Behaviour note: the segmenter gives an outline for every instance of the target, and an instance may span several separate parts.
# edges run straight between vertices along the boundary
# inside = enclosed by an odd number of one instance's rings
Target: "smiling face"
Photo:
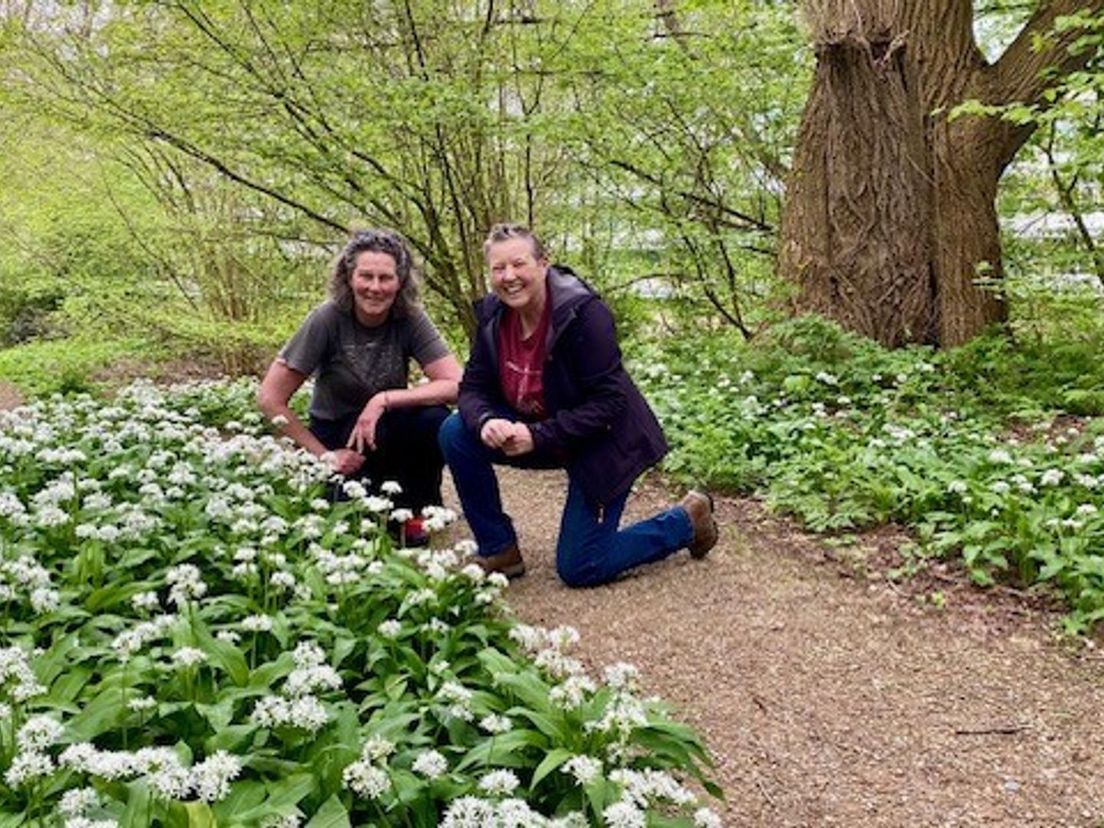
[[[487,250],[487,256],[494,292],[505,305],[525,315],[538,313],[543,309],[548,263],[545,258],[539,258],[535,255],[532,240],[520,236],[491,244]]]
[[[376,251],[364,251],[357,256],[355,266],[349,278],[349,286],[352,292],[354,309],[357,320],[367,326],[379,325],[385,322],[401,286],[397,273],[396,261],[390,254]]]

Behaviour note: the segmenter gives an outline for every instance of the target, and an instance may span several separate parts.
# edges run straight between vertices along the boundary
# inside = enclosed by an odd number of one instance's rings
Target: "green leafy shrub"
[[[97,386],[96,375],[105,375],[113,365],[133,359],[148,360],[158,352],[144,341],[131,339],[69,339],[28,341],[17,346],[0,350],[0,379],[15,385],[28,396],[41,396],[57,393],[78,393],[92,390]]]
[[[931,553],[959,555],[975,580],[984,585],[999,577],[1023,585],[1052,583],[1071,605],[1070,626],[1080,629],[1104,616],[1104,439],[1099,421],[1078,419],[1095,408],[1104,374],[1091,342],[1017,346],[997,337],[983,337],[962,349],[939,354],[920,348],[887,351],[822,319],[804,318],[781,325],[753,345],[715,335],[638,346],[633,354],[637,375],[661,417],[674,450],[665,468],[676,475],[762,496],[815,531],[841,531],[895,520],[913,528]]]

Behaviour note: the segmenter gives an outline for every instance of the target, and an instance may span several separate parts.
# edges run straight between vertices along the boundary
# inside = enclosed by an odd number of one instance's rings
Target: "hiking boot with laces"
[[[476,555],[473,560],[488,574],[498,572],[511,579],[523,576],[526,570],[524,561],[517,545],[513,544],[500,552],[490,556]]]
[[[693,536],[688,546],[692,559],[703,559],[717,543],[719,534],[718,528],[714,515],[714,505],[712,497],[708,493],[697,490],[690,490],[678,504],[684,508],[689,517],[693,531]]]

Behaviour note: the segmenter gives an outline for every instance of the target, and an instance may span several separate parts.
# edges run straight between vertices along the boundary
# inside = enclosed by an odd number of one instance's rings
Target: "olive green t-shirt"
[[[335,420],[361,411],[371,397],[383,390],[407,387],[409,380],[409,361],[412,357],[423,367],[448,354],[448,347],[423,309],[417,308],[408,316],[397,319],[393,314],[381,326],[369,327],[357,321],[352,311],[343,311],[331,300],[315,308],[278,355],[289,368],[308,376],[314,374],[316,378],[309,414],[316,419]]]

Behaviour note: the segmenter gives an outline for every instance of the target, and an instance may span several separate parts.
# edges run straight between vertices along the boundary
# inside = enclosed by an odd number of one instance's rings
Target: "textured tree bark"
[[[987,65],[974,40],[972,3],[968,0],[805,0],[805,12],[813,33],[818,65],[803,117],[782,222],[779,274],[796,285],[795,311],[825,314],[849,328],[892,347],[917,342],[948,346],[961,344],[1007,315],[998,295],[977,285],[979,273],[987,279],[1001,278],[1001,257],[995,199],[1000,175],[1030,134],[1030,129],[974,117],[948,120],[947,113],[961,102],[975,98],[987,103],[1040,102],[1049,82],[1043,68],[1066,74],[1084,64],[1089,56],[1068,53],[1073,34],[1057,37],[1042,48],[1030,48],[1035,36],[1049,31],[1056,17],[1079,10],[1100,11],[1104,0],[1052,0],[1042,3],[1000,60]]]

